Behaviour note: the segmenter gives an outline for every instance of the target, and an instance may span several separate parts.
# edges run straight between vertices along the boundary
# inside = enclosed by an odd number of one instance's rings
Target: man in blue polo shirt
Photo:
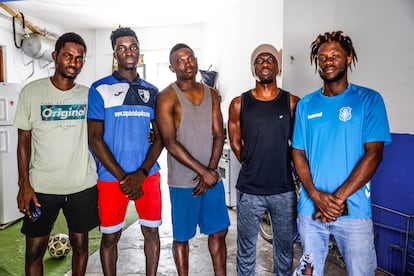
[[[139,216],[139,221],[144,238],[144,251],[146,258],[146,269],[147,275],[156,275],[160,251],[160,244],[158,228],[161,224],[161,199],[159,166],[156,161],[162,149],[162,142],[157,138],[151,146],[148,140],[148,135],[151,126],[151,122],[155,117],[155,103],[158,92],[156,87],[142,79],[137,72],[137,66],[139,58],[139,43],[135,32],[129,28],[119,28],[111,33],[112,46],[114,50],[114,56],[118,63],[118,68],[113,74],[95,82],[90,89],[89,96],[88,119],[89,142],[98,162],[98,201],[100,221],[100,229],[103,234],[100,249],[103,271],[105,275],[116,275],[117,246],[124,224],[125,214],[129,201],[133,200]],[[153,124],[155,135],[157,132],[156,124]]]
[[[349,275],[374,275],[377,266],[374,242],[370,195],[371,191],[370,180],[381,161],[384,143],[390,143],[391,139],[385,107],[381,95],[374,90],[349,83],[347,79],[347,70],[357,58],[351,39],[338,31],[318,36],[311,46],[311,60],[317,66],[319,74],[324,82],[323,87],[300,100],[296,109],[296,118],[292,142],[294,163],[299,177],[302,183],[298,205],[298,227],[304,252],[313,256],[313,275],[323,275],[325,260],[328,253],[328,245],[330,234],[334,237],[344,258]]]

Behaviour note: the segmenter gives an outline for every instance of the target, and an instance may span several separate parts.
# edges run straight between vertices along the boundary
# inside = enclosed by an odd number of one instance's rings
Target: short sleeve
[[[30,105],[29,93],[26,93],[27,89],[23,88],[23,89],[19,95],[19,97],[14,120],[14,126],[19,129],[26,130],[31,130],[32,128],[30,121],[31,112]]]
[[[297,105],[296,108],[295,115],[295,119],[293,132],[292,139],[292,147],[296,149],[303,150],[304,150],[304,137],[305,133],[303,132],[304,128],[303,113],[304,106],[302,100],[300,100]]]
[[[366,114],[364,129],[363,138],[364,143],[375,142],[383,142],[387,144],[391,142],[391,137],[387,115],[385,105],[383,100],[381,96],[378,92],[371,93],[372,97],[367,101],[367,105],[364,107],[367,109],[365,114]]]
[[[94,86],[93,86],[89,89],[88,100],[88,113],[87,118],[90,119],[100,120],[104,120],[104,102],[102,97],[99,92],[98,92]]]

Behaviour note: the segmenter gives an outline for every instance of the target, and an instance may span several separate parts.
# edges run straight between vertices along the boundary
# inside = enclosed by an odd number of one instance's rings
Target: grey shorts
[[[41,210],[42,214],[36,222],[32,222],[28,217],[24,217],[21,232],[27,236],[36,237],[49,235],[59,214],[60,210],[62,210],[65,217],[70,232],[81,233],[87,232],[98,226],[99,222],[97,202],[97,187],[95,186],[80,192],[67,195],[57,195],[38,193],[36,194],[41,205]]]

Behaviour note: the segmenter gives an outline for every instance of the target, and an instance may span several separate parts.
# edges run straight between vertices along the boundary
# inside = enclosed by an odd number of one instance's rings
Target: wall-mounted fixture
[[[53,61],[52,54],[54,50],[56,39],[46,37],[42,35],[35,33],[30,33],[23,38],[22,47],[21,47],[23,51],[26,55],[35,59],[40,59],[45,60],[51,62]]]

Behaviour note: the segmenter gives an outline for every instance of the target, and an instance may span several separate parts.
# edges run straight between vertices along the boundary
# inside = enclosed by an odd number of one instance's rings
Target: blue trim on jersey
[[[385,106],[381,94],[371,89],[351,84],[346,91],[334,97],[327,97],[322,94],[320,89],[306,96],[298,102],[296,109],[296,116],[292,144],[293,148],[305,151],[307,157],[315,187],[319,190],[333,193],[343,184],[364,154],[364,143],[383,141],[390,144],[391,139]],[[371,217],[370,182],[347,199],[350,218],[362,218]],[[302,186],[298,204],[298,211],[305,215],[313,215],[315,211],[314,204]]]
[[[148,133],[150,130],[150,122],[155,119],[155,106],[156,98],[159,92],[157,88],[144,80],[137,78],[134,82],[130,83],[124,79],[116,72],[111,75],[103,78],[93,83],[89,91],[88,114],[88,119],[103,121],[105,130],[103,138],[116,160],[126,173],[130,173],[135,171],[141,166],[145,159],[149,150],[150,146],[148,139]],[[98,179],[105,181],[117,181],[117,179],[97,160],[98,172]],[[159,165],[157,161],[148,173],[151,175],[159,171]]]

